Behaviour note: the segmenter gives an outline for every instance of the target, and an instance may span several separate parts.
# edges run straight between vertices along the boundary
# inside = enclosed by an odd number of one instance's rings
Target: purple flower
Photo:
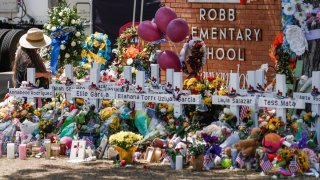
[[[202,137],[205,142],[208,143],[214,143],[218,141],[218,137],[214,136],[211,136],[205,133],[202,133]]]

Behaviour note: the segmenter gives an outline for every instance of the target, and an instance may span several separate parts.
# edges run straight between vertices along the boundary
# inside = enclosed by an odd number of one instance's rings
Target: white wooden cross
[[[314,112],[319,115],[320,113],[320,96],[317,92],[317,89],[319,93],[320,87],[320,71],[313,71],[312,74],[312,86],[313,92],[309,93],[304,93],[302,92],[298,93],[294,93],[294,97],[295,99],[299,99],[305,102],[306,103],[310,103],[312,104],[311,108],[312,112]],[[317,139],[319,143],[320,141],[320,118],[318,118],[313,126],[313,127],[317,132]]]
[[[64,73],[67,79],[65,84],[50,84],[50,88],[53,89],[54,93],[61,93],[65,94],[66,98],[67,99],[71,99],[71,90],[75,88],[76,88],[76,83],[73,74],[73,66],[70,64],[66,64],[68,65],[65,65]],[[72,82],[68,82],[68,81],[72,81],[74,83],[70,84],[68,84]]]
[[[30,102],[35,102],[34,99],[35,98],[52,98],[53,96],[53,91],[52,89],[36,88],[35,85],[35,68],[27,68],[27,86],[21,85],[20,88],[9,88],[9,93],[11,96],[26,97],[29,103]],[[32,88],[31,86],[32,84]]]
[[[237,118],[237,125],[238,125],[240,121],[239,108],[241,106],[247,106],[254,107],[255,105],[255,97],[245,96],[240,96],[238,95],[239,91],[239,83],[240,85],[239,78],[239,73],[230,73],[230,77],[229,86],[230,94],[232,94],[232,96],[225,96],[213,95],[212,98],[212,104],[223,105],[228,105],[230,106],[230,110]]]
[[[286,122],[286,109],[304,109],[305,105],[302,100],[295,100],[287,98],[286,97],[286,90],[287,92],[286,85],[286,76],[283,74],[277,74],[276,77],[276,91],[278,98],[271,98],[261,97],[260,96],[258,104],[260,108],[261,107],[276,108],[276,113],[277,117],[280,117],[282,121]]]

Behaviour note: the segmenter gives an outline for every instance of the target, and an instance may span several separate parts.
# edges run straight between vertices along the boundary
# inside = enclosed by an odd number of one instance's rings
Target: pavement
[[[12,78],[13,72],[0,72],[0,101],[2,101],[2,97],[8,92],[7,86],[8,88],[8,80],[10,83],[10,87],[13,87]]]

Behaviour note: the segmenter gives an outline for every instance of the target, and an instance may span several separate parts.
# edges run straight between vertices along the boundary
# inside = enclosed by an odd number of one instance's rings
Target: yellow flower
[[[204,104],[210,107],[212,106],[212,98],[210,97],[205,97],[204,100]]]
[[[34,113],[36,116],[40,117],[41,116],[41,112],[39,110],[35,110]]]
[[[120,118],[118,117],[114,117],[111,123],[110,124],[110,128],[114,130],[118,130],[120,126]]]
[[[303,115],[303,117],[304,121],[308,121],[312,116],[312,112],[309,112]]]
[[[198,83],[195,88],[195,90],[199,91],[199,92],[204,90],[205,89],[205,85],[200,83]]]
[[[169,112],[173,112],[174,109],[173,106],[169,106],[167,110]]]
[[[305,171],[309,169],[309,162],[308,155],[303,151],[301,151],[298,155],[296,160],[297,160],[298,163],[302,171]]]
[[[268,122],[268,126],[270,130],[275,130],[279,128],[281,124],[280,123],[279,119],[277,118],[271,118]]]
[[[84,50],[82,50],[81,55],[82,57],[86,57],[87,56],[87,52]]]
[[[186,84],[187,88],[192,85],[198,82],[196,78],[192,78],[188,80],[186,80]]]
[[[226,89],[223,89],[218,91],[218,95],[223,96],[224,96],[230,93],[230,91]]]

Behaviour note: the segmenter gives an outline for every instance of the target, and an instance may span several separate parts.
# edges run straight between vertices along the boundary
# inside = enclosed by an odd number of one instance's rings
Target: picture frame
[[[145,161],[150,163],[153,162],[154,158],[154,156],[155,148],[151,147],[148,147],[146,151],[145,157]]]

